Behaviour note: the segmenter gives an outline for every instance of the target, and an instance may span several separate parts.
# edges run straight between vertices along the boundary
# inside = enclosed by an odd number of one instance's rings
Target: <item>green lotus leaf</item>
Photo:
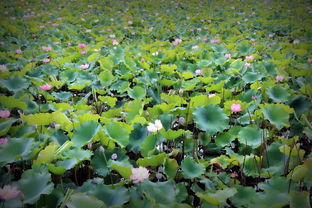
[[[247,72],[247,74],[246,72],[242,78],[243,81],[247,83],[252,83],[258,80],[261,80],[263,76],[262,74],[254,72]]]
[[[125,103],[124,108],[125,113],[126,111],[126,120],[129,121],[133,120],[136,116],[141,114],[143,111],[144,102],[143,102],[139,100],[135,100]]]
[[[1,81],[1,86],[5,87],[6,88],[11,91],[17,91],[27,89],[29,85],[30,84],[28,80],[23,78],[20,76],[12,76],[6,79]]]
[[[106,87],[107,87],[112,84],[113,80],[114,80],[114,78],[113,74],[109,71],[105,71],[101,72],[98,76],[102,85]]]
[[[237,52],[238,50],[239,54],[243,56],[252,54],[255,50],[255,48],[247,45],[246,44],[242,44],[237,47]]]
[[[182,173],[185,178],[189,178],[192,179],[198,177],[203,174],[204,174],[205,170],[205,166],[203,164],[199,163],[197,163],[192,159],[188,157],[189,158],[185,158],[181,163]]]
[[[223,65],[225,64],[227,60],[224,56],[223,54],[217,53],[213,53],[212,55],[211,53],[211,58],[214,64],[217,65]]]
[[[227,189],[219,190],[218,190],[214,193],[204,193],[206,194],[200,193],[196,193],[196,197],[197,196],[202,199],[213,205],[219,206],[220,205],[225,204],[227,199],[233,196],[237,193],[237,190],[234,188],[225,188]]]
[[[289,184],[289,179],[288,179],[285,177],[278,176],[274,176],[265,182],[263,182],[258,184],[259,188],[265,191],[266,192],[275,191],[279,193],[288,193],[289,189],[291,191],[296,189],[297,188],[297,184]]]
[[[101,68],[106,70],[110,70],[114,67],[114,63],[111,59],[104,57],[100,57],[98,61],[100,64]]]
[[[74,158],[69,158],[71,159],[67,159],[65,160],[59,161],[55,163],[56,167],[63,167],[66,169],[64,170],[69,170],[75,166],[77,163],[78,165],[78,160]]]
[[[115,122],[111,122],[111,123],[106,124],[104,128],[105,132],[109,137],[115,141],[122,147],[124,147],[128,145],[129,141],[129,135],[128,130],[124,128],[119,124]]]
[[[114,188],[111,188],[107,186],[102,184],[99,184],[90,189],[85,193],[88,195],[93,196],[102,201],[109,207],[114,207],[121,206],[129,201],[129,193],[128,189],[122,186],[118,186]]]
[[[221,100],[222,99],[218,96],[215,96],[211,98],[210,98],[206,95],[197,95],[199,96],[195,96],[190,99],[190,101],[191,107],[195,107],[202,106],[210,104],[220,104]]]
[[[100,98],[98,99],[105,103],[107,103],[110,107],[114,107],[116,103],[117,99],[117,98],[109,96],[101,96],[97,97]]]
[[[137,86],[133,87],[135,88],[129,89],[128,88],[128,93],[129,97],[133,98],[134,99],[143,99],[146,95],[146,91],[143,87]]]
[[[173,181],[170,180],[165,182],[158,182],[154,183],[147,180],[139,184],[139,191],[143,192],[146,197],[150,200],[154,201],[159,204],[171,204],[175,203],[176,200],[175,199],[176,193],[175,195],[174,185]]]
[[[96,151],[93,158],[92,157],[91,164],[94,170],[97,174],[102,176],[106,176],[109,172],[107,161],[107,160],[111,158],[109,157],[105,154],[105,152],[100,151]]]
[[[220,45],[213,45],[212,48],[215,52],[222,53],[226,53],[227,52],[227,48],[222,44],[218,44]]]
[[[20,180],[17,183],[19,188],[22,192],[24,194],[24,198],[23,202],[27,204],[35,204],[37,200],[39,200],[40,196],[43,195],[49,194],[52,192],[53,188],[53,183],[49,182],[51,181],[51,174],[47,172],[47,170],[30,169],[23,172],[23,173]]]
[[[37,159],[33,161],[33,165],[38,165],[44,163],[48,163],[52,162],[55,158],[56,151],[59,146],[60,145],[56,142],[52,142],[47,146],[46,145],[45,149],[41,150],[38,155]]]
[[[11,118],[7,119],[6,119],[0,122],[0,136],[2,136],[6,135],[6,134],[9,130],[14,122],[18,120],[17,119]]]
[[[276,126],[277,129],[280,129],[286,126],[289,126],[289,113],[282,107],[278,105],[268,105],[261,109],[266,119],[268,119],[272,124]]]
[[[185,133],[186,133],[185,130],[180,129],[176,131],[174,130],[169,129],[169,130],[165,132],[161,132],[162,136],[168,140],[173,140],[179,137]]]
[[[71,195],[68,202],[66,204],[67,207],[70,208],[83,208],[87,207],[98,208],[106,208],[105,204],[100,200],[93,196],[89,196],[83,193],[75,193]]]
[[[282,102],[280,103],[288,101],[290,94],[289,94],[287,89],[280,86],[281,85],[275,85],[277,86],[269,87],[266,92],[271,99],[275,102]]]
[[[48,164],[48,168],[50,172],[57,175],[61,175],[65,173],[66,172],[66,168],[65,168],[61,166],[56,166],[53,164]]]
[[[63,101],[67,101],[71,99],[73,95],[72,94],[71,92],[61,91],[63,92],[52,92],[52,94],[55,98],[60,100]]]
[[[87,121],[79,126],[75,131],[72,138],[72,141],[76,147],[81,147],[90,142],[100,129],[100,124],[94,121]]]
[[[13,97],[3,96],[5,95],[0,95],[0,104],[7,108],[19,108],[23,110],[25,110],[27,107],[26,103],[21,100],[22,99],[17,99]]]
[[[152,134],[151,134],[146,137],[141,145],[141,154],[145,157],[149,156],[153,151],[155,147],[157,140],[157,136]]]
[[[250,146],[254,148],[256,148],[260,146],[262,142],[262,138],[261,133],[259,128],[254,126],[247,126],[245,127],[244,127],[240,130],[238,139],[241,144],[244,144]]]
[[[258,156],[250,155],[248,156],[246,156],[244,166],[243,171],[246,176],[259,177],[259,172],[261,164],[260,158]]]
[[[139,124],[134,124],[134,129],[131,133],[129,139],[129,143],[127,147],[129,150],[134,152],[137,153],[141,150],[141,145],[145,140],[148,134],[147,127]]]
[[[231,201],[235,206],[240,207],[250,207],[254,205],[255,203],[256,195],[256,191],[251,187],[246,187],[239,185],[235,185],[236,191],[237,189],[237,194],[236,194],[230,198]]]
[[[164,163],[164,172],[166,175],[168,179],[172,179],[174,178],[179,167],[179,166],[176,160],[174,159],[167,158]]]
[[[219,147],[223,147],[228,145],[235,139],[230,133],[226,132],[221,132],[223,133],[218,134],[215,139],[215,144]]]
[[[209,134],[212,135],[216,133],[224,130],[228,128],[228,125],[229,119],[224,112],[219,106],[211,104],[209,104],[209,105],[201,107],[197,107],[193,112],[194,120],[196,124],[199,129],[205,131]]]
[[[295,208],[310,208],[310,203],[309,192],[305,191],[300,192],[296,191],[292,191],[294,192],[290,192],[289,194],[291,198],[290,199],[290,207]]]
[[[10,163],[21,159],[27,159],[27,158],[35,147],[37,146],[37,143],[35,143],[33,138],[10,138],[7,144],[3,145],[0,146],[0,162]]]
[[[290,107],[294,108],[295,111],[298,116],[300,116],[302,113],[310,111],[309,110],[310,103],[307,97],[303,96],[298,96],[294,97],[294,98],[290,100]]]
[[[78,148],[75,148],[71,149],[63,153],[63,157],[67,159],[73,158],[77,160],[79,162],[86,160],[90,160],[92,155],[93,155],[93,152],[89,150],[85,150]]]
[[[132,174],[132,173],[131,169],[133,168],[131,164],[127,162],[123,161],[114,161],[110,160],[108,164],[109,168],[112,168],[110,169],[114,170],[120,174],[123,178],[128,179],[129,179]]]
[[[138,166],[149,167],[147,166],[156,167],[163,164],[164,160],[169,156],[165,153],[160,153],[162,154],[155,155],[148,157],[143,158],[139,158],[136,163],[137,163]]]

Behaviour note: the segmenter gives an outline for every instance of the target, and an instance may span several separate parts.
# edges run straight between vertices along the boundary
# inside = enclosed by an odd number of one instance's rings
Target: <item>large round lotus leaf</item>
[[[100,124],[94,121],[87,121],[79,126],[75,131],[73,135],[72,142],[74,142],[74,146],[79,147],[81,147],[91,141],[96,134],[100,128]]]
[[[215,52],[222,53],[226,53],[227,52],[227,48],[222,44],[218,44],[220,45],[213,45],[212,48]]]
[[[309,192],[305,191],[297,192],[299,191],[293,191],[295,192],[290,192],[289,195],[291,196],[290,203],[290,207],[295,208],[308,208],[312,207],[310,205]]]
[[[198,177],[203,174],[204,174],[205,170],[205,166],[203,164],[199,163],[197,163],[192,159],[188,157],[183,160],[181,164],[182,172],[183,176],[186,178],[190,178],[190,179]]]
[[[167,158],[164,163],[164,173],[166,174],[167,178],[169,178],[173,179],[175,177],[177,170],[179,167],[179,166],[176,160],[174,159]]]
[[[106,205],[110,207],[114,207],[121,206],[129,201],[129,193],[128,189],[122,186],[118,186],[115,188],[109,188],[108,186],[101,184],[99,184],[95,186],[90,190],[88,190],[86,194],[96,197],[98,199],[102,200]]]
[[[105,154],[105,158],[104,155],[105,153],[101,151],[96,151],[93,158],[92,157],[91,164],[94,170],[98,175],[102,176],[106,176],[109,172],[109,170],[107,166],[107,160],[109,159]]]
[[[145,137],[143,143],[141,145],[141,154],[145,157],[149,155],[150,155],[150,153],[154,150],[157,140],[157,136],[152,134],[148,135],[150,136]]]
[[[248,155],[247,157],[246,155],[245,162],[243,167],[243,171],[246,176],[258,177],[259,175],[259,171],[261,163],[260,158],[257,156],[252,155]]]
[[[140,166],[147,167],[151,166],[152,167],[156,167],[163,164],[164,160],[168,157],[168,155],[164,153],[161,153],[161,154],[150,156],[152,157],[140,158],[137,160],[137,165]]]
[[[48,170],[31,169],[29,170],[28,170],[23,173],[21,178],[17,183],[20,189],[24,195],[24,199],[23,202],[27,204],[33,204],[39,199],[41,195],[45,194],[49,194],[52,192],[53,188],[53,183],[49,182],[51,181],[51,174],[46,171]]]
[[[248,83],[252,83],[256,81],[257,80],[258,80],[262,79],[263,75],[259,73],[251,72],[247,72],[242,78],[244,82]]]
[[[254,126],[248,126],[244,127],[240,130],[238,139],[241,144],[244,144],[252,147],[255,148],[261,145],[262,140],[261,139],[261,133],[259,128]]]
[[[86,160],[90,160],[90,159],[93,154],[93,152],[89,150],[85,150],[80,148],[74,148],[72,149],[67,151],[63,153],[64,158],[66,158],[71,159],[69,158],[74,158],[79,162]]]
[[[145,194],[147,198],[155,200],[157,203],[162,204],[171,204],[176,202],[175,195],[176,197],[176,193],[173,187],[174,187],[174,185],[173,181],[170,180],[165,182],[158,182],[154,183],[147,180],[142,183],[141,183],[138,190]]]
[[[269,87],[266,92],[271,99],[276,102],[284,102],[288,101],[288,97],[289,99],[290,94],[289,94],[287,89],[280,86],[281,85],[277,85],[273,87]]]
[[[113,81],[114,77],[112,73],[109,71],[103,71],[105,72],[101,72],[98,77],[99,77],[101,84],[106,87],[110,85]]]
[[[1,86],[5,87],[6,88],[11,91],[17,91],[22,90],[28,88],[29,84],[28,80],[25,79],[19,76],[12,76],[6,79],[1,81]]]
[[[193,112],[194,120],[197,125],[197,127],[201,130],[205,131],[211,135],[228,128],[228,125],[229,119],[224,112],[220,107],[216,105],[211,104],[206,106],[201,107],[197,107]]]
[[[129,89],[128,88],[128,93],[129,97],[133,98],[134,99],[143,99],[146,95],[146,91],[143,87],[137,86],[133,87],[135,88]]]
[[[232,197],[231,198],[231,202],[237,207],[251,207],[253,206],[255,202],[254,201],[256,196],[256,192],[253,187],[246,187],[239,185],[235,185],[236,191],[237,189],[237,194],[236,194]]]
[[[29,155],[32,151],[35,148],[36,144],[34,141],[34,139],[30,138],[25,139],[23,138],[10,138],[7,144],[3,145],[0,146],[0,162],[10,163],[20,159],[21,158],[25,159],[25,157]]]
[[[66,205],[69,208],[83,208],[87,207],[94,208],[106,208],[105,204],[100,200],[93,196],[89,196],[83,193],[75,193],[70,196],[69,200]]]
[[[247,55],[252,54],[255,50],[255,48],[245,44],[243,44],[237,47],[237,52],[238,50],[239,54],[244,56]]]
[[[298,116],[299,116],[303,113],[308,111],[310,106],[310,102],[311,103],[307,97],[301,96],[296,96],[298,97],[294,97],[290,102],[290,107],[294,108],[295,111]]]
[[[67,101],[71,99],[72,95],[72,94],[73,93],[64,91],[62,92],[52,92],[52,95],[57,99],[58,99],[62,101]]]
[[[123,147],[127,145],[128,145],[129,141],[129,135],[128,131],[121,126],[117,123],[112,123],[114,122],[106,124],[104,129],[105,129],[106,134],[108,135],[120,145]]]
[[[227,199],[233,196],[237,193],[237,190],[234,188],[226,188],[222,190],[217,190],[215,193],[209,192],[205,194],[199,192],[195,194],[198,196],[198,197],[206,201],[210,204],[218,206],[219,205],[225,204]]]
[[[129,179],[132,174],[132,171],[131,171],[133,167],[128,161],[128,160],[119,161],[109,160],[108,164],[109,168],[119,173],[123,178],[128,179]]]
[[[287,111],[286,113],[286,110],[280,106],[276,105],[268,105],[262,109],[262,111],[266,119],[267,119],[274,125],[279,129],[283,128],[284,126],[288,126],[289,124],[289,115]]]
[[[144,140],[148,134],[147,127],[139,124],[134,124],[134,130],[131,132],[129,140],[129,145],[128,143],[127,149],[136,153],[138,153],[140,151],[141,147],[140,147]]]
[[[12,118],[8,118],[10,119],[7,119],[3,121],[0,122],[0,136],[2,136],[6,134],[9,130],[12,125],[17,119]]]

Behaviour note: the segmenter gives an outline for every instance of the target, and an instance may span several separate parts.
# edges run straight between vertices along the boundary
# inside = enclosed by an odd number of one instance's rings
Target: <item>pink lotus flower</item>
[[[211,43],[220,43],[222,41],[218,40],[211,40]]]
[[[252,67],[251,66],[251,63],[245,63],[245,67],[248,68]]]
[[[0,110],[0,118],[9,118],[10,116],[10,111],[5,109],[6,110]]]
[[[113,45],[118,45],[119,44],[117,40],[113,39],[112,42]]]
[[[152,133],[155,132],[156,132],[161,129],[163,128],[163,126],[160,120],[156,120],[155,123],[156,124],[150,123],[149,124],[147,128],[148,131]]]
[[[140,61],[142,62],[145,62],[145,59],[143,58],[142,57]]]
[[[108,28],[107,30],[108,32],[112,32],[112,29]]]
[[[247,61],[253,60],[254,57],[252,56],[246,56],[245,59]]]
[[[0,199],[3,200],[9,200],[17,197],[22,195],[21,191],[17,189],[17,188],[10,185],[6,185],[2,188],[0,188]]]
[[[115,34],[110,34],[109,37],[111,38],[115,38],[116,37]]]
[[[0,138],[0,146],[3,145],[7,144],[8,140],[5,136],[4,138]]]
[[[312,59],[308,59],[307,62],[311,64],[312,64]]]
[[[0,46],[6,45],[5,44],[5,42],[1,41],[0,42]]]
[[[85,65],[80,65],[81,70],[82,69],[86,69],[89,68],[89,64],[83,64]]]
[[[269,34],[269,38],[273,38],[275,34],[276,33],[271,33],[273,34]]]
[[[49,63],[51,60],[48,58],[41,60],[45,63]]]
[[[284,77],[280,75],[277,75],[275,78],[276,82],[282,82],[284,79]]]
[[[184,91],[181,87],[178,91],[179,94],[183,94]]]
[[[224,57],[227,58],[231,58],[231,54],[225,54]]]
[[[53,87],[49,84],[43,84],[45,85],[41,85],[40,88],[40,89],[44,91],[49,90]]]
[[[81,49],[86,48],[86,44],[82,43],[81,43],[77,45],[79,46],[78,47]]]
[[[0,71],[8,71],[7,67],[5,66],[7,65],[0,65]]]
[[[85,50],[83,50],[79,52],[81,53],[79,54],[83,55],[87,54],[87,51]]]
[[[193,46],[192,45],[192,49],[196,50],[197,49],[200,47],[197,45]]]
[[[129,33],[132,35],[133,35],[137,34],[134,32]]]
[[[113,160],[116,160],[118,157],[116,153],[113,153],[111,156],[112,161]]]
[[[231,111],[234,112],[238,112],[242,111],[241,106],[240,104],[235,104],[235,103],[231,105]]]
[[[209,95],[208,93],[208,98],[211,98],[216,96],[216,94],[214,93],[210,93]]]
[[[293,42],[293,44],[299,44],[301,42],[297,39],[296,38]]]
[[[139,168],[132,168],[132,175],[130,177],[131,181],[132,179],[134,184],[141,182],[142,182],[149,177],[150,174],[149,173],[148,169],[145,168],[140,166]]]
[[[42,48],[41,46],[42,50],[47,51],[52,51],[52,47],[50,46],[42,46]]]
[[[207,38],[202,39],[203,42],[206,42],[210,39]]]
[[[58,41],[53,42],[54,45],[59,45],[61,43]]]
[[[21,49],[17,49],[15,52],[15,54],[22,54],[22,50]]]
[[[196,75],[202,75],[202,70],[201,69],[197,69],[195,72]]]

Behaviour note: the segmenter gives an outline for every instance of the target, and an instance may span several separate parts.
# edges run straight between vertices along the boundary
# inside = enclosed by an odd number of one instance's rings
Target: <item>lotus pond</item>
[[[312,130],[311,100],[312,96],[312,1],[267,0],[223,1],[181,0],[177,1],[127,0],[107,1],[91,0],[51,1],[47,0],[11,1],[1,0],[0,25],[0,207],[93,208],[119,207],[132,208],[192,208],[236,207],[249,208],[280,208],[284,207],[311,208],[312,164],[311,150]]]

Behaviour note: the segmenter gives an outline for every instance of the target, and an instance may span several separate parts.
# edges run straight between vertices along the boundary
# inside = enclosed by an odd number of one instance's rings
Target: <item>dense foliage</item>
[[[1,1],[0,30],[0,160],[1,170],[0,207],[67,207],[71,208],[120,207],[132,208],[145,207],[207,208],[220,207],[285,207],[310,208],[312,173],[311,141],[312,137],[311,112],[312,86],[312,17],[312,6],[310,1],[211,1],[190,0],[168,1],[120,1],[78,0],[66,1]]]

